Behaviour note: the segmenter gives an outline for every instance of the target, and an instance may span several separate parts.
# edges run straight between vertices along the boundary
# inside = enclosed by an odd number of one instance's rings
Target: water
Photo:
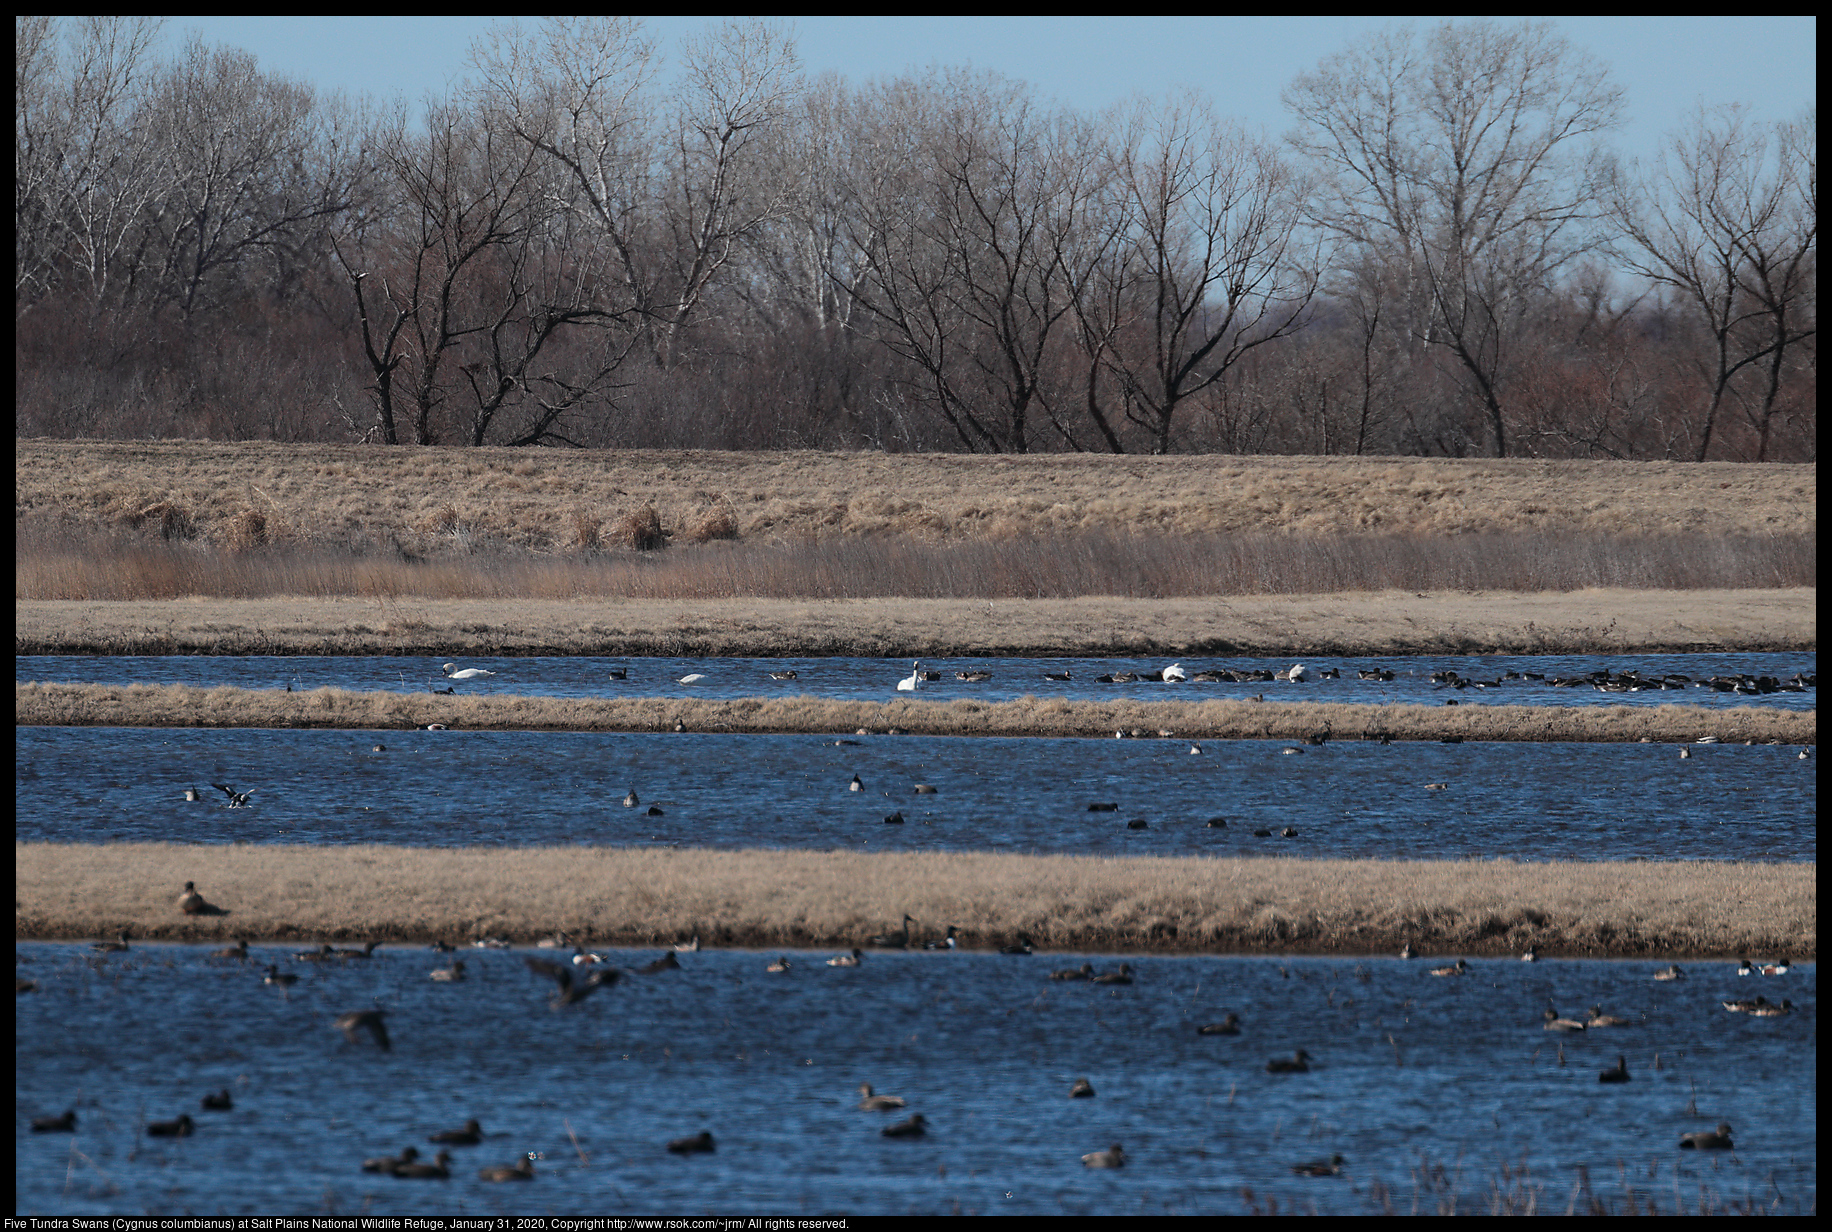
[[[583,844],[1115,855],[1263,854],[1407,859],[1480,857],[1530,860],[1703,859],[1813,860],[1816,852],[1816,759],[1783,746],[1697,745],[1685,761],[1667,744],[1334,742],[1318,747],[1232,741],[1151,740],[783,735],[57,728],[16,729],[16,837],[22,840],[234,842],[434,846]],[[212,782],[254,792],[251,807],[230,809]],[[207,794],[199,804],[183,799],[189,785]],[[620,804],[633,788],[641,805]],[[855,773],[866,790],[847,790]]]
[[[1431,978],[1423,961],[1132,956],[1137,984],[1117,989],[1049,981],[1047,971],[1085,957],[872,953],[859,969],[829,969],[810,953],[783,976],[765,974],[767,955],[739,950],[682,955],[685,971],[629,979],[561,1012],[544,1005],[552,986],[524,968],[522,952],[467,952],[467,983],[429,982],[439,955],[383,948],[373,960],[318,968],[271,947],[247,965],[207,959],[199,946],[149,946],[101,960],[79,945],[24,944],[21,969],[41,985],[18,999],[16,1023],[16,1210],[38,1214],[722,1213],[1244,1213],[1243,1187],[1287,1210],[1367,1213],[1381,1184],[1407,1205],[1421,1160],[1453,1170],[1470,1211],[1505,1167],[1525,1167],[1550,1210],[1563,1210],[1582,1165],[1601,1194],[1620,1196],[1624,1178],[1668,1207],[1700,1192],[1812,1210],[1816,1180],[1816,1039],[1811,1011],[1768,1020],[1722,1011],[1719,998],[1763,993],[1811,1005],[1817,978],[1811,963],[1777,979],[1737,979],[1731,963],[1695,964],[1684,982],[1654,983],[1652,962],[1481,962],[1464,979]],[[476,1117],[487,1141],[458,1149],[450,1182],[406,1181],[360,1173],[361,1160],[398,1151]],[[887,1140],[877,1131],[905,1115],[857,1111],[858,1083],[901,1096],[931,1124],[925,1140]],[[1573,1015],[1594,1002],[1643,1025],[1567,1036],[1543,1031],[1539,1014],[1548,1002]],[[378,1003],[387,1008],[394,1051],[344,1042],[330,1019]],[[1731,1122],[1735,1154],[1678,1152],[1680,1134]],[[533,1185],[485,1185],[476,1170],[538,1154]],[[199,1124],[190,1139],[147,1139],[140,1125],[187,1110]],[[28,1118],[73,1108],[80,1119],[75,1137],[26,1133]],[[1339,1152],[1349,1161],[1339,1179],[1298,1178],[1290,1166]],[[1079,1158],[1119,1141],[1132,1162],[1122,1171],[1087,1171]],[[1316,1059],[1310,1074],[1268,1075],[1264,1062],[1302,1047]],[[289,994],[260,984],[261,963],[276,960],[304,976]],[[716,1154],[675,1158],[665,1141],[711,1130]],[[1246,1024],[1240,1037],[1199,1036],[1195,1028],[1234,1010]],[[1595,1077],[1625,1054],[1633,1081],[1605,1087]],[[228,1086],[233,1112],[200,1112],[200,1095]],[[1099,1092],[1092,1100],[1065,1097],[1081,1075]],[[610,960],[628,966],[653,955],[618,951]]]
[[[968,698],[992,702],[1022,698],[1198,700],[1265,697],[1281,701],[1438,704],[1454,696],[1460,703],[1557,706],[1682,704],[1715,708],[1754,705],[1809,711],[1816,708],[1816,689],[1749,696],[1702,687],[1618,692],[1553,687],[1544,681],[1499,679],[1509,672],[1576,678],[1600,670],[1689,675],[1696,683],[1714,675],[1816,675],[1815,652],[1610,656],[1527,656],[1305,657],[1312,672],[1340,668],[1343,679],[1308,682],[1100,684],[1095,677],[1120,671],[1158,671],[1169,664],[1169,658],[943,659],[923,661],[945,678],[918,686],[917,697],[940,700]],[[873,658],[728,659],[576,657],[534,658],[465,658],[459,666],[497,673],[468,681],[447,681],[437,660],[399,657],[17,656],[17,682],[178,684],[262,689],[334,687],[362,691],[421,692],[449,687],[462,694],[558,697],[815,697],[820,699],[882,701],[897,698],[896,681],[910,674],[910,661]],[[1182,660],[1190,674],[1208,668],[1284,670],[1295,661],[1226,657]],[[1453,688],[1430,677],[1449,668],[1468,679],[1499,683],[1491,687]],[[1356,671],[1381,667],[1397,672],[1392,682],[1355,680]],[[975,683],[956,680],[955,671],[991,671],[992,679]],[[770,672],[795,671],[796,679],[773,680]],[[696,672],[706,678],[689,686],[677,682]],[[1069,671],[1069,681],[1047,679],[1045,673]],[[612,669],[629,673],[622,682],[609,679]]]

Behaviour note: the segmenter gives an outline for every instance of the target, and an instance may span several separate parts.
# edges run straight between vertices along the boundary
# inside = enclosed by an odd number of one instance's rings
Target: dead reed
[[[1811,961],[1816,951],[1816,866],[1716,862],[1633,864],[1046,857],[966,853],[738,852],[636,850],[598,847],[479,849],[148,844],[78,845],[20,843],[16,845],[17,936],[41,940],[105,936],[124,926],[145,940],[364,938],[411,943],[505,934],[523,943],[561,928],[594,944],[647,946],[697,935],[717,946],[850,946],[912,914],[922,937],[956,924],[972,948],[997,946],[1025,933],[1050,950],[1383,954],[1409,941],[1421,952],[1513,956],[1531,944],[1543,955],[1679,958],[1771,951]],[[209,920],[181,915],[174,900],[187,879],[231,914]]]
[[[1100,702],[1029,698],[999,703],[970,700],[860,702],[817,699],[560,698],[352,691],[327,688],[298,692],[162,685],[88,685],[16,683],[16,725],[352,729],[409,729],[435,723],[470,730],[786,733],[904,732],[913,735],[1078,737],[1112,737],[1117,730],[1149,737],[1168,731],[1183,739],[1261,739],[1301,741],[1327,727],[1336,739],[1635,742],[1687,743],[1708,735],[1726,742],[1816,743],[1816,715],[1751,706],[1719,710],[1684,705],[1555,707],[1394,705],[1283,701],[1118,699]],[[1337,696],[1353,697],[1356,686],[1344,684]]]

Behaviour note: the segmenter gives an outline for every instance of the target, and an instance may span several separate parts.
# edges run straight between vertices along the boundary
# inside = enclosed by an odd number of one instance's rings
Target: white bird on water
[[[686,685],[695,684],[705,679],[706,675],[702,673],[691,673],[679,679],[678,683]]]
[[[1161,676],[1164,682],[1187,682],[1187,673],[1181,668],[1180,663],[1175,663],[1163,669]]]
[[[898,691],[915,691],[921,679],[920,661],[913,661],[913,670],[910,677],[900,680],[896,687]]]
[[[442,669],[445,676],[455,680],[465,680],[496,675],[493,671],[475,668],[469,668],[459,671],[454,671],[455,663],[445,663]]]
[[[1308,674],[1305,666],[1301,664],[1297,664],[1292,667],[1287,674],[1287,678],[1293,682],[1300,682],[1304,680]]]

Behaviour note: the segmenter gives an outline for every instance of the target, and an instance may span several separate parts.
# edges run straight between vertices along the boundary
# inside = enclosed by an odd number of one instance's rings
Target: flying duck
[[[598,988],[615,984],[623,973],[614,969],[596,969],[589,972],[583,979],[575,981],[571,967],[529,956],[523,960],[530,971],[553,979],[558,986],[558,991],[550,1003],[554,1011],[583,1000]]]
[[[346,1012],[334,1020],[333,1026],[344,1034],[346,1040],[352,1043],[358,1042],[358,1031],[367,1030],[382,1051],[391,1051],[391,1045],[383,1018],[386,1011],[379,1009]]]

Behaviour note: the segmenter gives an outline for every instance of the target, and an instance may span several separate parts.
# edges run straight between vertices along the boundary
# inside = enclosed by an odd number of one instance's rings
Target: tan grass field
[[[16,845],[17,935],[35,940],[104,937],[123,927],[145,940],[380,940],[412,944],[504,934],[524,944],[560,928],[598,945],[653,946],[698,935],[710,946],[850,948],[914,915],[919,936],[934,937],[955,924],[973,949],[1008,943],[1022,933],[1051,950],[1385,954],[1409,940],[1424,953],[1510,956],[1533,944],[1545,955],[1673,958],[1785,953],[1808,961],[1816,955],[1815,866],[1801,864],[1397,862],[1273,859],[1121,859],[922,853],[640,851],[593,847],[446,850],[384,847],[191,846],[172,844]],[[174,902],[186,879],[231,915],[209,919],[182,916]]]
[[[1201,686],[1144,686],[1159,696],[1174,692],[1179,700],[1130,697],[1101,702],[1029,697],[1010,702],[897,700],[880,703],[799,697],[714,700],[678,698],[587,699],[353,691],[329,688],[298,692],[161,685],[16,684],[16,725],[410,730],[438,723],[459,730],[774,733],[891,733],[946,736],[1112,737],[1118,730],[1146,738],[1169,732],[1182,739],[1260,739],[1300,741],[1321,731],[1336,739],[1628,742],[1688,743],[1707,736],[1728,742],[1816,744],[1816,715],[1757,706],[1716,709],[1687,705],[1538,707],[1482,705],[1442,706],[1357,704],[1348,699],[1379,686],[1339,681],[1305,691],[1318,701],[1199,699]]]
[[[1263,595],[1150,600],[1103,597],[988,601],[929,599],[780,600],[736,599],[666,602],[647,600],[228,599],[118,602],[16,601],[16,654],[256,654],[425,655],[437,662],[454,656],[581,655],[771,656],[844,654],[933,659],[951,656],[1239,655],[1561,654],[1810,649],[1816,646],[1816,589],[1776,590],[1586,590],[1569,593],[1383,593],[1293,596]]]

